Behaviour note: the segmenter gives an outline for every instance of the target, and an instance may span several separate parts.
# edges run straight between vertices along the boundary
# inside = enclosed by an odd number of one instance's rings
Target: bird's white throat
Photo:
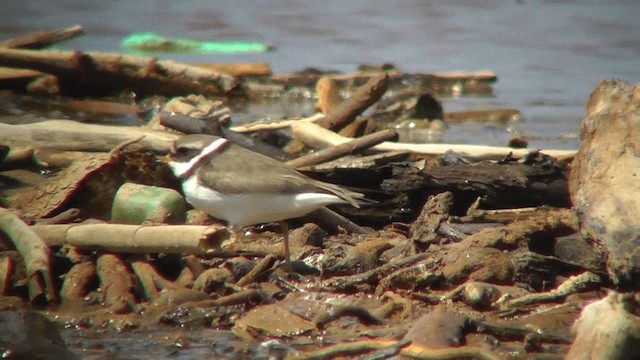
[[[169,166],[173,169],[174,175],[180,179],[185,179],[202,161],[207,159],[211,155],[218,151],[225,146],[228,142],[228,140],[224,138],[220,138],[207,145],[201,152],[201,153],[192,158],[187,162],[180,162],[170,161]]]

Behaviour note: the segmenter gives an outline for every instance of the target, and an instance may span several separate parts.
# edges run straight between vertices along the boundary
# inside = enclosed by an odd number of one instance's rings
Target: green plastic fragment
[[[134,33],[129,35],[122,40],[121,46],[126,49],[143,52],[202,53],[209,54],[216,53],[227,54],[240,53],[267,52],[274,48],[261,42],[243,41],[204,41],[178,38],[174,39],[166,38],[152,32],[145,32],[143,33]]]
[[[116,223],[131,224],[141,224],[145,222],[160,223],[177,223],[184,222],[186,215],[186,205],[182,196],[176,191],[172,189],[131,183],[125,183],[118,190],[114,198],[111,214],[111,220]]]

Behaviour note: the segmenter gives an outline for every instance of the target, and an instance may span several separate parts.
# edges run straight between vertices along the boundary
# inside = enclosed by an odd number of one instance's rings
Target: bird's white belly
[[[183,184],[183,190],[186,196],[186,200],[192,205],[218,219],[226,220],[232,226],[245,226],[260,223],[274,222],[291,218],[299,217],[326,205],[347,202],[337,196],[329,194],[319,193],[285,194],[223,194],[198,184],[196,176],[191,176]]]

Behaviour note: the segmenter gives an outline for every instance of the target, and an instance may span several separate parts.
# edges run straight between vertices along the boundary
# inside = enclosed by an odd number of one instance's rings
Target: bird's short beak
[[[158,164],[168,164],[171,160],[169,155],[167,155],[160,157],[156,157],[154,162]]]

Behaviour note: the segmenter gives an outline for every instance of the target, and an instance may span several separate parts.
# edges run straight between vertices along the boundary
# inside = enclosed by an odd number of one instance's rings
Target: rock
[[[419,96],[416,103],[414,111],[411,117],[418,119],[427,119],[431,120],[438,119],[442,120],[445,118],[442,105],[431,93],[426,93]]]
[[[640,208],[640,83],[632,85],[620,80],[605,80],[598,84],[588,100],[586,114],[582,122],[581,133],[581,147],[574,160],[569,182],[570,193],[574,208],[580,218],[580,229],[602,245],[608,255],[607,266],[610,276],[618,286],[640,289],[640,223],[637,219]]]
[[[582,359],[638,359],[640,355],[640,317],[628,311],[629,308],[637,307],[637,299],[633,299],[631,294],[620,294],[612,291],[603,299],[595,302],[585,307],[573,328],[576,333],[576,337],[565,359],[577,360]]]
[[[74,354],[67,350],[66,346],[62,337],[55,325],[44,316],[36,312],[20,310],[21,311],[11,311],[0,314],[0,342],[2,350],[2,357],[14,359],[79,359]]]
[[[563,261],[577,265],[595,273],[600,273],[605,268],[603,256],[600,249],[589,239],[576,233],[566,236],[556,238],[554,248],[554,256]]]
[[[265,335],[278,338],[283,337],[289,337],[305,333],[314,331],[316,328],[315,324],[290,311],[280,305],[272,304],[255,307],[237,320],[235,326],[231,329],[235,334],[245,339],[251,339],[261,335]]]
[[[443,256],[442,261],[444,265],[441,270],[444,279],[450,283],[455,284],[460,282],[465,279],[493,283],[508,283],[513,281],[514,273],[514,268],[508,256],[502,250],[485,247],[478,247],[464,248],[460,246],[453,246],[449,253]]]
[[[450,310],[444,305],[439,305],[415,321],[405,336],[403,340],[410,340],[415,344],[428,348],[435,349],[462,345],[464,342],[464,330],[468,320],[463,316],[455,312]]]

